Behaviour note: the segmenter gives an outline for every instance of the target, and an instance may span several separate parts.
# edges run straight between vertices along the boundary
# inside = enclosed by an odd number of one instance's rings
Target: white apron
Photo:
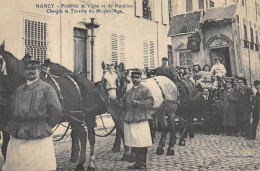
[[[143,122],[135,123],[129,123],[125,122],[124,125],[124,131],[125,141],[125,145],[132,147],[147,147],[152,146],[152,142],[150,130],[149,123],[148,121],[141,121]]]
[[[43,171],[56,170],[56,161],[52,139],[52,136],[47,137],[42,139],[30,140],[18,139],[12,136],[11,136],[8,144],[7,151],[7,156],[6,161],[2,169],[5,171]]]

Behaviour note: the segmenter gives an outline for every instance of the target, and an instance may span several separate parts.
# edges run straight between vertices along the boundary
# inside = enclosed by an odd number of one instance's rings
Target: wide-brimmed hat
[[[142,74],[140,71],[135,71],[131,72],[131,78],[140,78]]]
[[[24,67],[27,68],[39,68],[41,62],[38,60],[33,59],[31,58],[33,57],[28,54],[26,54],[22,60],[24,64]]]
[[[255,80],[254,82],[254,86],[260,85],[260,81],[259,80]]]
[[[168,58],[167,57],[163,57],[162,60],[162,61],[166,60],[164,61],[168,61]]]

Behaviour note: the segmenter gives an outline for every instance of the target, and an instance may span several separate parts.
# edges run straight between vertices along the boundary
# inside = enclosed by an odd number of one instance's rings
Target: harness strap
[[[164,99],[164,103],[166,100],[165,93],[164,93],[160,84],[157,80],[157,79],[153,77],[153,79],[157,84],[161,91],[163,99]]]

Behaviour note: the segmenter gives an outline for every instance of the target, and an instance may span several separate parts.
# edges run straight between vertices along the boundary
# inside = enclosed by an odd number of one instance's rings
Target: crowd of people
[[[242,77],[226,77],[227,72],[225,66],[221,63],[222,59],[221,57],[214,58],[215,64],[211,67],[207,64],[203,65],[202,71],[199,64],[194,64],[191,69],[188,67],[173,67],[167,65],[167,59],[165,56],[162,60],[162,66],[157,69],[157,75],[163,75],[175,81],[171,76],[168,76],[175,71],[180,78],[187,78],[193,83],[196,88],[197,94],[194,99],[194,103],[193,107],[197,117],[199,115],[203,115],[207,126],[207,134],[219,131],[215,130],[217,123],[219,128],[220,127],[224,128],[224,132],[228,135],[242,136],[248,139],[256,140],[256,130],[259,119],[259,97],[260,81],[258,80],[254,81],[254,86],[257,92],[254,94],[251,88],[247,87],[247,80]],[[163,71],[168,68],[168,73]],[[250,121],[251,117],[253,120],[252,124]]]

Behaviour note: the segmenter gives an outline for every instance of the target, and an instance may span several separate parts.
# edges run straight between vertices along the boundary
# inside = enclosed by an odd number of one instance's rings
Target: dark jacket
[[[201,114],[211,114],[213,111],[213,103],[214,101],[212,96],[211,95],[207,97],[206,99],[202,93],[199,93],[195,96],[194,100],[194,104],[193,108],[196,113]]]
[[[24,139],[37,139],[47,137],[52,134],[52,128],[59,122],[62,112],[62,108],[59,100],[54,88],[47,83],[39,79],[35,82],[30,85],[24,84],[17,88],[12,97],[12,116],[5,129],[9,134],[17,138]]]
[[[253,99],[254,105],[253,113],[254,112],[256,114],[260,115],[260,92],[257,92],[255,96],[254,97],[254,101]]]
[[[174,68],[173,67],[165,66],[161,66],[157,68],[156,71],[156,76],[164,76],[175,82],[177,78],[177,74],[178,75]]]
[[[149,120],[147,119],[152,119],[151,117],[151,113],[154,113],[154,111],[152,111],[153,103],[154,105],[154,100],[152,96],[151,91],[146,87],[141,84],[136,88],[133,87],[133,88],[129,90],[126,94],[126,114],[124,120],[125,122],[136,123],[142,121]],[[134,101],[137,103],[132,103],[132,101]]]
[[[253,94],[253,92],[249,87],[245,86],[241,88],[237,88],[238,94],[238,99],[237,103],[238,111],[243,112],[251,112],[251,103],[250,99]]]
[[[237,96],[237,92],[235,90],[231,89],[232,90],[225,90],[223,94],[223,126],[235,126],[237,125],[236,108]]]

